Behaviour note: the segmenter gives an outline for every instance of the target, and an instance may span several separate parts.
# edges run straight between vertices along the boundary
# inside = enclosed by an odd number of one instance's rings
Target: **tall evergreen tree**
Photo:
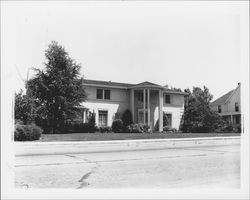
[[[57,133],[63,132],[65,123],[66,120],[74,117],[77,111],[77,106],[86,99],[86,95],[83,86],[83,79],[80,75],[80,68],[82,67],[69,57],[69,55],[61,45],[54,41],[52,41],[48,48],[45,52],[46,61],[44,70],[35,69],[37,72],[34,78],[27,82],[27,94],[40,101],[40,110],[45,117],[45,123],[43,123],[46,127],[48,132]]]
[[[184,91],[188,93],[188,94],[185,99],[185,104],[184,111],[182,128],[183,132],[212,132],[216,130],[221,126],[222,126],[223,122],[222,118],[215,112],[210,109],[209,104],[212,99],[212,95],[209,92],[208,87],[207,89],[204,85],[203,91],[202,89],[198,87],[194,87],[192,92],[188,89]]]

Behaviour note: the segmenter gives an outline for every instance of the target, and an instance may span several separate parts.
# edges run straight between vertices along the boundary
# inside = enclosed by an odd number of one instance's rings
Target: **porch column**
[[[143,89],[143,124],[147,123],[146,122],[146,114],[145,109],[146,111],[146,98],[145,89]]]
[[[134,116],[134,89],[131,89],[130,92],[130,106],[132,115],[132,119],[133,123],[135,122],[134,119],[135,121]]]
[[[86,123],[86,110],[84,108],[83,113],[83,123]]]
[[[159,130],[160,132],[163,131],[163,95],[161,90],[159,90]]]
[[[149,127],[150,127],[151,130],[150,119],[150,89],[147,89],[147,110],[148,114],[147,112],[148,116],[148,122],[147,122]]]

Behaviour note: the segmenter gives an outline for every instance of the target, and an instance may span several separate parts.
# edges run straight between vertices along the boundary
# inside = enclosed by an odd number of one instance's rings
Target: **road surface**
[[[224,142],[218,141],[186,143],[181,141],[169,143],[157,143],[157,142],[132,144],[122,143],[107,149],[103,146],[99,144],[99,148],[93,148],[97,151],[89,151],[83,150],[72,145],[57,145],[57,152],[48,153],[48,149],[54,149],[51,144],[46,146],[44,143],[42,147],[36,144],[31,149],[36,147],[40,150],[35,154],[27,153],[27,147],[22,153],[16,154],[15,161],[15,186],[18,188],[30,189],[35,188],[74,188],[78,189],[93,188],[210,188],[240,188],[240,140],[236,139],[229,142]],[[124,144],[128,148],[121,148]]]

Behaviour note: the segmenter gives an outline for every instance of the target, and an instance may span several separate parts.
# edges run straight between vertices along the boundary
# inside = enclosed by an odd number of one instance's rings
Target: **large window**
[[[99,110],[98,113],[98,123],[99,127],[106,126],[107,126],[108,112],[109,111],[105,111]]]
[[[235,104],[235,112],[238,112],[239,110],[239,106],[237,101]]]
[[[221,113],[221,105],[219,105],[218,108],[218,113]]]
[[[172,128],[172,114],[170,113],[163,112],[163,126],[169,126],[167,127]]]
[[[107,89],[103,90],[105,89],[97,89],[97,93],[96,98],[99,99],[103,99],[110,100],[110,90],[105,90]]]
[[[138,112],[138,123],[144,123],[144,114],[143,109],[139,109]],[[145,111],[145,123],[149,122],[148,121],[148,114],[146,109]]]
[[[165,98],[165,104],[170,104],[171,102],[170,98],[171,100],[170,95],[166,95],[164,96]]]

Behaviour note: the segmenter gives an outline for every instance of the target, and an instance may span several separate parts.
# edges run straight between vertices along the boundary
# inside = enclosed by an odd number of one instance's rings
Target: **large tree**
[[[213,132],[220,128],[223,124],[223,120],[222,119],[216,112],[212,111],[210,107],[209,106],[210,101],[212,100],[212,96],[209,92],[208,87],[207,89],[204,85],[203,91],[202,89],[198,87],[194,87],[192,92],[188,89],[184,91],[188,93],[186,97],[185,102],[185,106],[184,111],[182,128],[183,132]]]
[[[33,122],[32,121],[32,110],[30,97],[29,99],[28,96],[23,93],[23,90],[21,90],[17,93],[15,93],[15,101],[14,112],[14,116],[15,120],[17,120],[21,121],[25,124]]]
[[[38,100],[40,104],[40,109],[38,109],[38,116],[40,111],[40,115],[44,115],[43,126],[47,127],[47,132],[58,133],[63,132],[65,123],[65,121],[75,116],[77,112],[77,107],[86,99],[86,95],[83,86],[83,79],[80,75],[80,68],[82,67],[69,57],[69,55],[61,45],[54,41],[52,41],[45,53],[46,60],[45,65],[45,69],[42,70],[36,69],[36,76],[27,82],[27,94],[33,98]]]

